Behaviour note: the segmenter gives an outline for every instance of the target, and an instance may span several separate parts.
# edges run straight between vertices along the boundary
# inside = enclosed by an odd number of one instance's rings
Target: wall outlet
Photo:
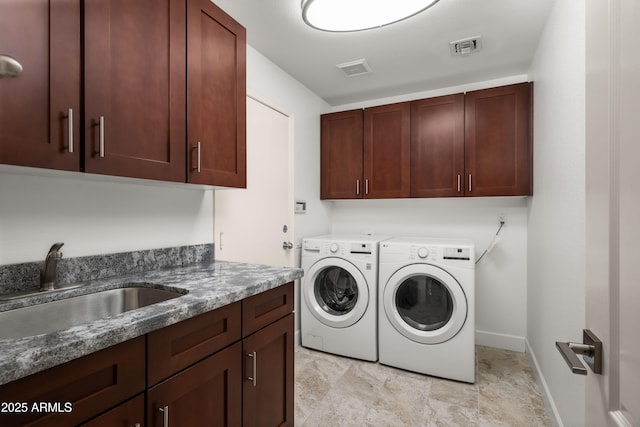
[[[507,216],[506,213],[499,213],[498,215],[498,219],[499,223],[503,223],[503,221],[506,225]]]

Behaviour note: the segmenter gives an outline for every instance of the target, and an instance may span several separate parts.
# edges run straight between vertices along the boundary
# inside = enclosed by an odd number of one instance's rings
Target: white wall
[[[206,243],[213,242],[213,192],[185,185],[157,183],[150,185],[141,180],[120,179],[116,182],[112,179],[77,173],[65,173],[28,168],[2,166],[0,170],[0,264],[8,264],[43,260],[51,244],[64,241],[63,254],[67,257],[71,257]]]
[[[529,202],[528,275],[528,345],[561,424],[568,426],[585,426],[585,409],[584,378],[571,373],[554,345],[555,340],[581,342],[585,318],[585,62],[585,4],[571,0],[556,0],[537,50],[530,72],[534,82],[534,182],[535,194]]]

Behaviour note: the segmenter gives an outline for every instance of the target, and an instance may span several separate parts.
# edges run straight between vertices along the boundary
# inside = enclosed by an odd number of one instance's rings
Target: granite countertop
[[[216,261],[206,263],[141,272],[88,281],[81,287],[32,298],[0,302],[0,312],[30,304],[100,290],[118,288],[134,283],[188,291],[186,295],[107,318],[53,333],[20,338],[10,338],[0,339],[0,385],[69,361],[234,302],[287,283],[303,276],[302,269]]]

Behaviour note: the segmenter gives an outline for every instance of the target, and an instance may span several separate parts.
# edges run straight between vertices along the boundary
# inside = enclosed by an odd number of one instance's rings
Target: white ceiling
[[[477,82],[527,73],[541,33],[554,0],[441,0],[425,12],[391,26],[354,33],[331,33],[311,29],[301,19],[301,0],[212,0],[220,7],[247,28],[247,43],[332,105],[338,105]],[[449,42],[473,36],[482,36],[482,51],[462,57],[452,57],[449,50]],[[348,77],[335,65],[365,58],[373,70],[371,74]]]

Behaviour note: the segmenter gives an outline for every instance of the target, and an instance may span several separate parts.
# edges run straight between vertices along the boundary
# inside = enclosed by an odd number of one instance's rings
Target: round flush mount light
[[[377,28],[401,21],[417,14],[429,8],[440,0],[302,0],[302,12],[303,20],[310,26],[316,29],[333,32],[344,32],[359,31]]]

